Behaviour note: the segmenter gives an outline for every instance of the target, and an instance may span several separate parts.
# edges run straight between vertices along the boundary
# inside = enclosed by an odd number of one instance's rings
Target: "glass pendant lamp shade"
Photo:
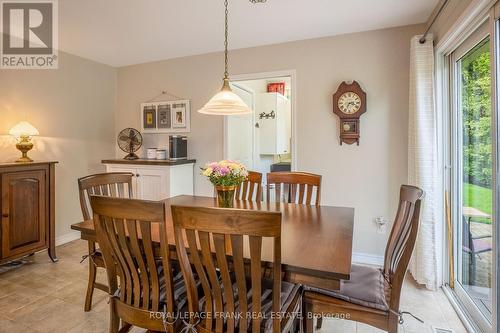
[[[199,113],[211,115],[237,115],[248,114],[253,112],[244,102],[239,96],[232,91],[229,85],[229,81],[226,79],[224,79],[224,84],[220,92],[213,96],[205,105],[205,106],[198,111]]]

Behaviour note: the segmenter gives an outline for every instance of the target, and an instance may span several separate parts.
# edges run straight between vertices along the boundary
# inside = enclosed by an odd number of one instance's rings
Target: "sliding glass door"
[[[458,298],[469,314],[483,331],[490,331],[492,320],[492,290],[493,242],[493,178],[492,109],[492,56],[488,20],[458,48],[451,54],[452,97],[453,107],[452,138],[452,197],[454,237],[454,289]]]

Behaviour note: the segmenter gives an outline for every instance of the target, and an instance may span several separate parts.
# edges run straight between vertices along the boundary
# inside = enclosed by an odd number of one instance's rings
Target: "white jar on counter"
[[[167,151],[165,150],[160,149],[156,151],[156,159],[159,160],[166,160],[167,158]]]
[[[147,151],[147,159],[156,159],[157,157],[157,148],[148,148]]]

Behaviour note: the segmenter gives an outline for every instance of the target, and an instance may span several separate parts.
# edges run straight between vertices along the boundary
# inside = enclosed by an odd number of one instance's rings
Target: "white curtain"
[[[421,44],[419,40],[422,36],[414,36],[411,41],[410,61],[409,108],[408,175],[408,180],[410,184],[421,187],[425,192],[425,196],[422,206],[419,232],[410,267],[410,272],[418,283],[424,285],[429,289],[434,290],[441,286],[441,270],[440,266],[442,253],[442,219],[440,213],[440,176],[438,161],[438,119],[435,108],[434,97],[434,53],[432,36],[428,36],[425,43]]]

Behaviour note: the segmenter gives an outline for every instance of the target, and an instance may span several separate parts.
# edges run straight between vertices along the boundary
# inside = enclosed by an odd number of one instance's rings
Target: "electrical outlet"
[[[377,225],[377,233],[381,234],[385,234],[387,230],[387,228],[388,220],[385,218],[381,216],[375,218],[375,222]]]

